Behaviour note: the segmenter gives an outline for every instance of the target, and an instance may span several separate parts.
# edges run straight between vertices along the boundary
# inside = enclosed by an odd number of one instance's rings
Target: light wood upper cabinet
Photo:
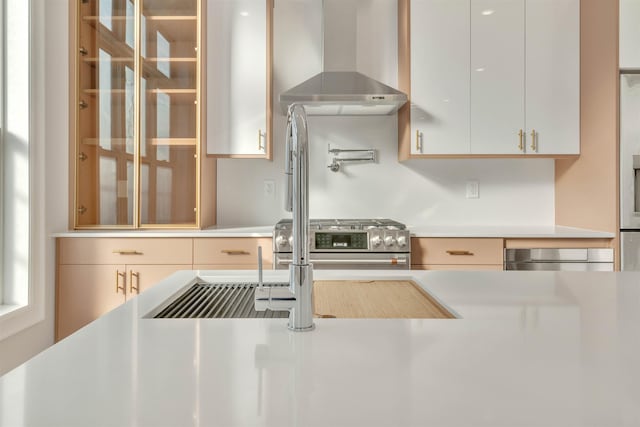
[[[580,4],[577,0],[399,0],[399,87],[410,91],[411,105],[409,114],[401,110],[399,114],[399,158],[476,156],[519,157],[526,155],[562,156],[580,154]]]
[[[273,0],[206,0],[207,4],[207,154],[219,157],[232,157],[271,158],[271,25]]]
[[[470,35],[469,21],[470,17],[470,0],[412,0],[411,5],[411,154],[465,154],[470,152],[470,83],[469,79]]]
[[[71,132],[74,195],[71,210],[72,228],[172,228],[179,227],[196,228],[211,225],[215,220],[215,212],[208,202],[200,203],[202,192],[208,198],[215,197],[208,179],[200,178],[210,175],[215,168],[214,160],[201,157],[201,11],[202,0],[184,0],[177,2],[162,0],[146,0],[140,3],[130,0],[88,1],[71,2],[75,18],[71,33],[75,56],[71,89],[75,115]]]

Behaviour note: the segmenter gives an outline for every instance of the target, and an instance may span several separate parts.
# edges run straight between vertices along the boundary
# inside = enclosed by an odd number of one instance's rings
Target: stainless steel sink
[[[151,318],[287,318],[289,315],[288,311],[274,311],[268,310],[259,312],[254,309],[254,296],[257,283],[239,283],[197,283],[188,288],[185,292],[171,300],[166,302],[157,309],[152,312]],[[271,283],[267,286],[288,286],[288,283]]]

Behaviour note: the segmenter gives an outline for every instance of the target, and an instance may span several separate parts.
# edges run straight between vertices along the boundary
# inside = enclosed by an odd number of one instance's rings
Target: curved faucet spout
[[[289,269],[290,273],[288,296],[284,298],[281,291],[274,293],[272,289],[261,289],[257,291],[255,304],[256,310],[287,308],[290,312],[288,329],[295,331],[309,331],[314,329],[313,318],[313,269],[309,259],[309,188],[308,184],[309,174],[309,146],[306,111],[301,104],[291,104],[288,110],[288,119],[286,137],[285,162],[285,174],[287,178],[286,189],[285,208],[292,211],[293,259]]]

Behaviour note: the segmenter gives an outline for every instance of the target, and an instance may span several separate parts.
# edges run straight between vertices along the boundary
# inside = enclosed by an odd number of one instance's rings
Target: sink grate
[[[226,283],[222,284],[210,283],[196,283],[170,304],[153,317],[156,318],[285,318],[289,316],[288,311],[273,311],[269,310],[260,312],[254,309],[254,303],[256,283]],[[268,286],[289,286],[285,283],[270,284]]]

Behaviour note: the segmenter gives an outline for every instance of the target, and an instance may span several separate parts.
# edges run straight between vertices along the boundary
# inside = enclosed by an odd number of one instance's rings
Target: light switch
[[[263,184],[263,189],[265,197],[271,198],[275,198],[275,182],[272,180],[265,180]]]
[[[466,198],[469,199],[478,199],[479,197],[479,182],[477,181],[467,181],[466,188]]]

